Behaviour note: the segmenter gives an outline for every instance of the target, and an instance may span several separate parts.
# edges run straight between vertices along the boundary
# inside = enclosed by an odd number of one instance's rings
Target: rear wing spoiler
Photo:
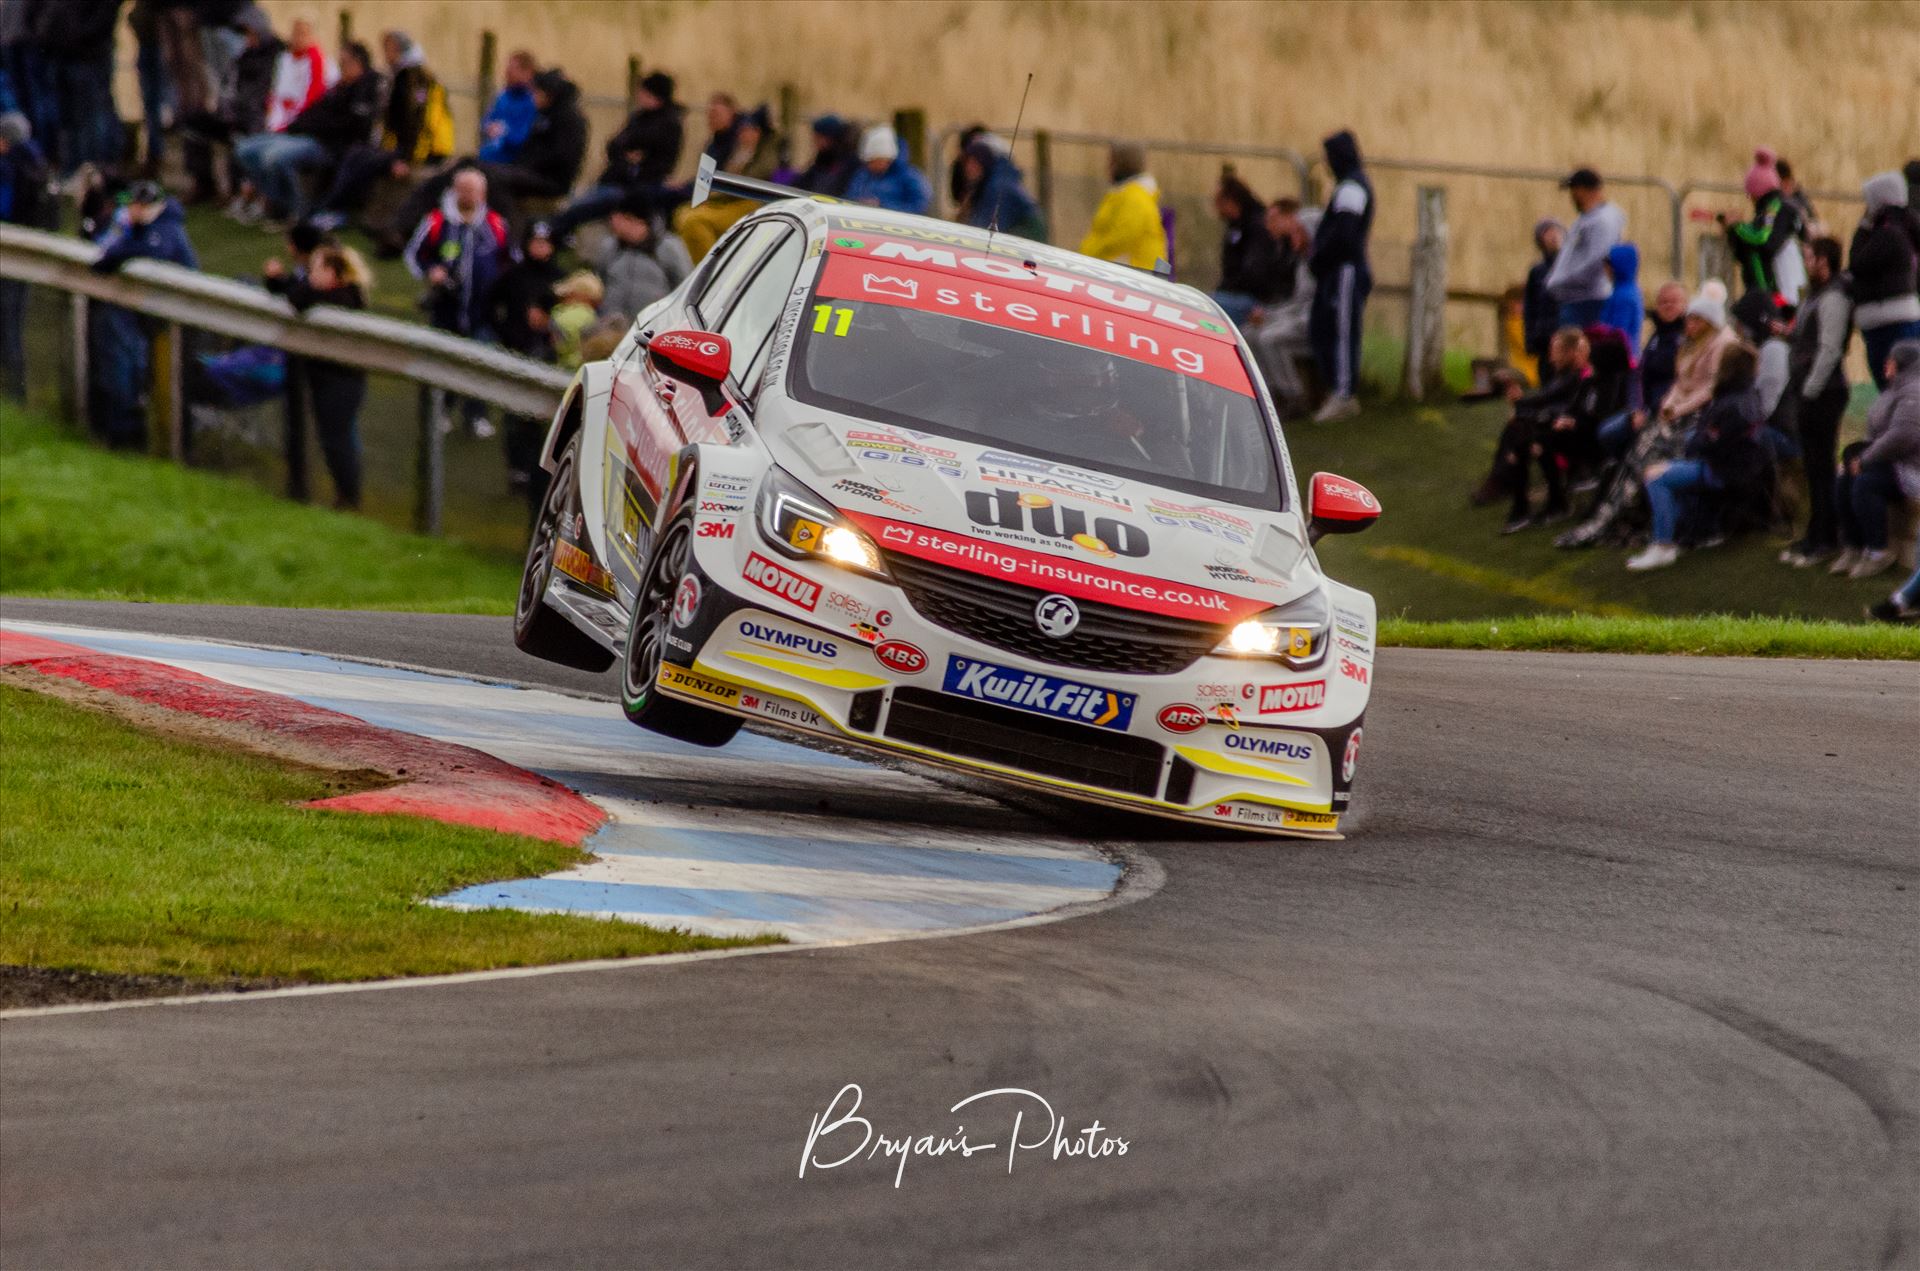
[[[690,206],[699,206],[714,194],[728,195],[763,203],[795,198],[809,199],[836,204],[840,200],[772,182],[718,170],[716,162],[711,155],[702,155],[691,193]]]

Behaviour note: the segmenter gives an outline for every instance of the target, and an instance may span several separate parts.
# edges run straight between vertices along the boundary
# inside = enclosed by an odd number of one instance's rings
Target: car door
[[[755,270],[727,301],[716,322],[708,315],[709,328],[728,338],[731,354],[726,395],[734,415],[750,420],[759,385],[783,311],[803,261],[806,237],[796,224],[791,233],[773,243]],[[737,432],[729,433],[725,416],[711,417],[698,393],[682,392],[673,399],[684,432],[690,441],[725,442],[737,439]]]

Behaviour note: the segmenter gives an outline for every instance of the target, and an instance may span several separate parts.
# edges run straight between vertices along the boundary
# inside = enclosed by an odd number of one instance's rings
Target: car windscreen
[[[1247,383],[1234,346],[1216,339],[1198,351],[1180,347],[1179,331],[1106,328],[1144,353],[1150,340],[1166,360],[1161,366],[1099,347],[1103,321],[1091,318],[1077,343],[991,322],[880,301],[816,295],[799,322],[788,390],[795,400],[848,415],[1007,449],[1168,487],[1216,501],[1275,510],[1285,507],[1284,489],[1273,441],[1255,398],[1227,385]],[[1224,384],[1191,373],[1197,366]]]

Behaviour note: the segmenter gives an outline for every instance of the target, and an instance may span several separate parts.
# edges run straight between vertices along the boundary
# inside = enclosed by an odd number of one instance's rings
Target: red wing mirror
[[[1310,542],[1317,542],[1322,535],[1359,532],[1369,527],[1382,512],[1377,497],[1360,484],[1335,474],[1318,472],[1311,478],[1308,503],[1308,528]]]
[[[663,376],[689,385],[699,391],[710,414],[719,416],[726,404],[721,388],[729,372],[731,353],[730,341],[724,335],[698,330],[675,330],[653,336],[648,345],[648,355],[655,369]]]

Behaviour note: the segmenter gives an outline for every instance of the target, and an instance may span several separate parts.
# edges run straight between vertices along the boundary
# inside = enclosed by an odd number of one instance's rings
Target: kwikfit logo
[[[1070,720],[1112,730],[1124,730],[1130,722],[1135,697],[1034,672],[1024,672],[953,655],[948,662],[942,689],[950,694],[995,703],[1036,714]]]
[[[742,575],[751,583],[808,611],[812,611],[817,603],[820,590],[817,584],[780,566],[757,553],[751,553]]]
[[[1302,762],[1312,759],[1313,751],[1310,744],[1263,737],[1244,731],[1226,733],[1225,744],[1227,748],[1255,754],[1274,759]]]
[[[742,621],[739,626],[740,633],[749,640],[779,648],[810,653],[826,659],[837,658],[839,649],[832,641],[783,630],[768,625],[750,621]]]
[[[1043,537],[1072,540],[1088,535],[1088,517],[1082,510],[1057,504],[1048,499],[1040,499],[1042,506],[1027,508],[1017,490],[998,489],[993,491],[974,490],[966,492],[964,501],[969,518],[976,524],[1021,532],[1031,532]],[[1113,552],[1128,557],[1145,557],[1151,548],[1146,530],[1109,516],[1099,516],[1092,520],[1092,535]]]

